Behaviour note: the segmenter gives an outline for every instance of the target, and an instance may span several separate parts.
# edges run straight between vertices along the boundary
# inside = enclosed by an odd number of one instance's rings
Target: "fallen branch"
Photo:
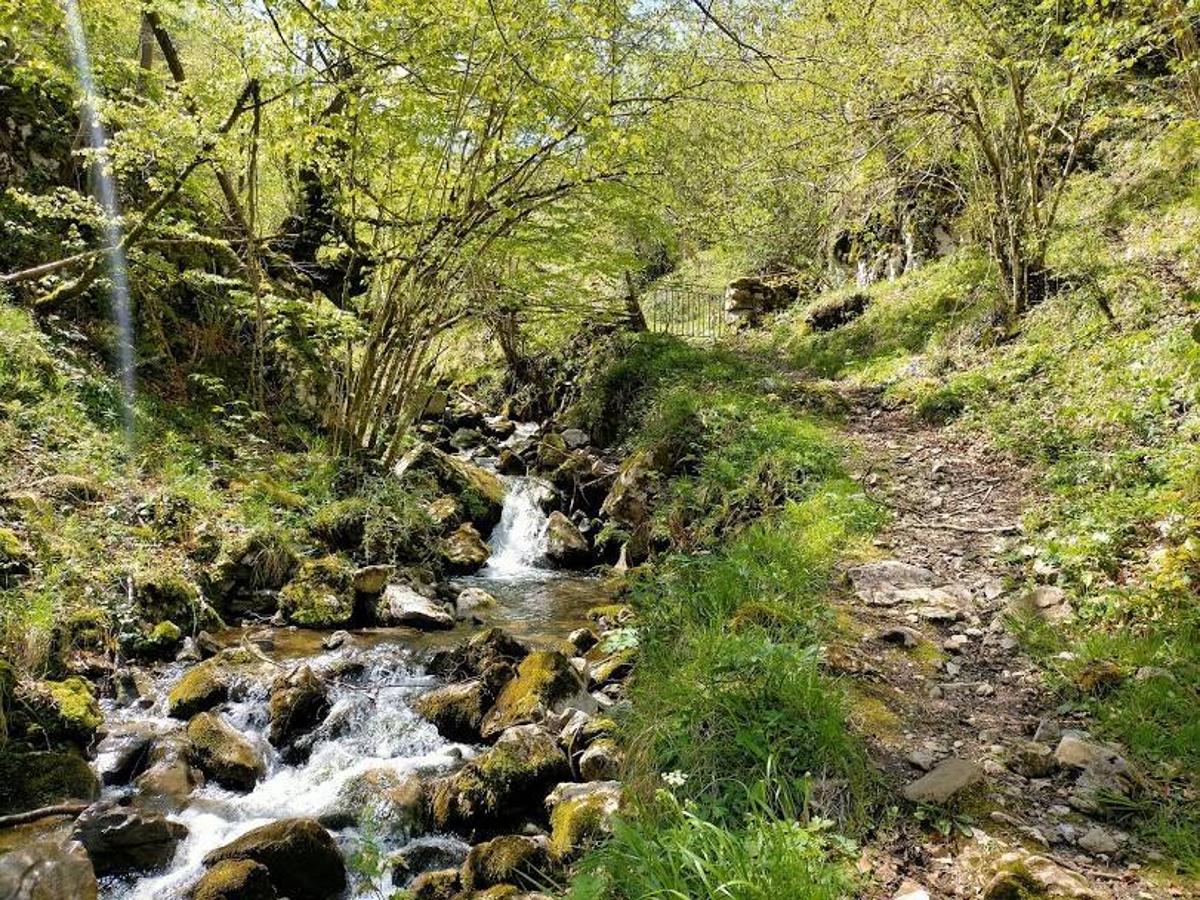
[[[0,829],[18,826],[31,823],[41,819],[56,816],[67,816],[76,817],[86,810],[90,804],[82,803],[64,803],[30,810],[20,813],[0,816]]]

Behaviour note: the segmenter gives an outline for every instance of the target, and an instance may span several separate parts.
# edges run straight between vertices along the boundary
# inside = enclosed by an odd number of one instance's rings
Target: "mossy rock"
[[[410,897],[414,900],[457,900],[461,897],[460,886],[460,873],[458,869],[441,869],[422,873],[412,880],[407,889],[407,893],[399,896]]]
[[[52,805],[70,800],[93,801],[99,798],[100,786],[98,778],[86,760],[74,753],[51,751],[15,753],[0,750],[0,814],[7,814]]]
[[[560,784],[546,801],[550,809],[550,852],[555,860],[564,861],[575,857],[590,844],[601,839],[611,832],[611,819],[619,809],[621,797],[621,786],[615,780],[582,784]]]
[[[305,562],[294,579],[285,586],[280,596],[280,609],[290,623],[313,628],[333,628],[345,626],[353,620],[355,611],[354,570],[347,562],[336,556],[329,556]]]
[[[191,900],[276,900],[277,895],[271,882],[269,870],[263,865],[251,859],[232,859],[220,861],[203,875],[190,894]]]
[[[436,828],[471,833],[493,833],[505,823],[538,806],[550,787],[565,779],[569,773],[567,759],[552,735],[537,726],[529,725],[511,728],[501,736],[497,743],[458,771],[434,782],[430,792],[431,815]]]
[[[205,711],[193,717],[187,726],[187,736],[190,742],[189,757],[196,766],[222,786],[232,790],[250,791],[265,772],[264,761],[254,746],[217,715]]]
[[[294,900],[328,900],[342,895],[347,885],[345,863],[335,841],[321,825],[312,819],[292,818],[279,820],[254,829],[204,857],[205,866],[214,866],[225,860],[252,860],[267,868],[276,893]]]
[[[529,654],[528,647],[499,627],[492,627],[480,632],[453,649],[434,654],[427,668],[430,673],[450,681],[458,681],[483,677],[485,673],[501,666],[515,666]]]
[[[173,658],[182,643],[184,636],[183,630],[171,621],[160,621],[154,627],[131,636],[129,640],[122,639],[123,650],[129,655],[140,659],[151,660],[165,660]]]
[[[18,684],[14,691],[15,702],[9,716],[10,736],[33,745],[68,743],[82,750],[88,749],[95,739],[96,731],[103,723],[103,714],[89,684],[80,677],[73,676],[61,681],[43,681]]]
[[[103,490],[93,479],[82,476],[67,474],[59,474],[44,479],[38,486],[45,495],[62,502],[74,505],[96,502],[103,497]]]
[[[84,606],[72,610],[52,628],[48,653],[53,668],[63,671],[70,656],[77,652],[106,654],[113,646],[113,623],[108,611],[96,606]]]
[[[510,885],[535,889],[543,880],[550,861],[545,841],[518,835],[504,835],[473,847],[463,864],[461,872],[461,884],[465,891],[477,891],[500,885]]]
[[[614,626],[628,624],[634,620],[634,610],[626,604],[603,604],[588,608],[586,615],[588,619],[595,622],[607,622]]]
[[[481,740],[481,728],[492,697],[482,680],[475,679],[441,687],[420,696],[413,703],[413,710],[433,723],[442,736],[452,741],[475,743]]]
[[[204,602],[198,586],[183,576],[173,573],[157,573],[149,575],[144,574],[135,579],[134,600],[138,617],[146,622],[155,623],[166,621],[177,623],[186,631],[217,627],[222,624],[216,612]]]
[[[268,707],[269,727],[269,740],[275,747],[285,747],[291,744],[299,737],[317,726],[331,709],[327,685],[306,665],[277,679],[272,686]]]
[[[204,661],[188,670],[168,693],[168,710],[172,717],[186,720],[197,714],[211,709],[228,699],[230,684],[229,677],[215,660]]]
[[[321,507],[310,519],[308,528],[311,535],[330,550],[352,552],[358,550],[363,543],[370,506],[367,500],[360,496],[352,496],[333,501]]]
[[[20,579],[28,575],[33,568],[33,558],[21,540],[14,531],[8,528],[0,528],[0,588],[11,587]]]
[[[417,775],[400,773],[388,767],[378,767],[366,770],[350,778],[339,791],[335,805],[335,810],[327,821],[323,816],[322,823],[333,827],[348,827],[361,824],[365,818],[375,828],[391,837],[410,837],[420,832],[424,827],[426,816],[426,798],[424,785]]]
[[[474,464],[450,455],[425,442],[411,449],[395,468],[397,475],[402,478],[421,473],[431,476],[443,494],[456,498],[468,518],[486,535],[499,522],[506,490],[503,481],[493,473]]]
[[[470,573],[479,569],[487,562],[491,551],[478,530],[471,523],[464,523],[443,539],[440,545],[440,554],[448,569],[453,572],[462,573]]]
[[[209,582],[209,592],[218,604],[219,611],[233,616],[250,614],[269,615],[275,613],[275,602],[270,593],[281,589],[294,575],[299,565],[299,559],[292,542],[286,534],[276,529],[258,529],[229,540],[223,548]]]
[[[567,705],[574,705],[587,711],[594,708],[594,703],[587,694],[585,683],[564,654],[557,651],[533,651],[518,666],[516,676],[504,686],[484,722],[481,734],[486,739],[493,737],[511,726],[538,721],[550,712],[558,712]]]

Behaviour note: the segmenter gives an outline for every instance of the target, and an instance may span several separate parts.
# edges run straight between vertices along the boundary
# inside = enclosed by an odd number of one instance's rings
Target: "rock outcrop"
[[[211,852],[204,858],[204,865],[212,867],[229,860],[249,860],[264,867],[277,894],[296,900],[329,900],[341,896],[347,883],[344,861],[335,841],[321,825],[312,819],[293,818],[280,820],[254,829],[229,844]]]
[[[251,742],[242,736],[216,714],[205,712],[195,716],[188,724],[187,733],[190,744],[189,756],[196,766],[220,785],[229,789],[246,791],[251,790],[265,772],[265,765],[261,755]]]

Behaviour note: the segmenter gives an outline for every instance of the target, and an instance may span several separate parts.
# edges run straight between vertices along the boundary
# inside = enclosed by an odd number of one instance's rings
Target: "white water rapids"
[[[319,672],[337,672],[349,659],[362,666],[360,672],[331,679],[332,709],[324,727],[329,733],[317,741],[307,762],[286,764],[267,741],[267,684],[259,681],[219,709],[222,717],[262,750],[268,772],[249,793],[230,792],[210,782],[191,793],[184,808],[169,815],[190,829],[167,870],[137,878],[106,878],[100,886],[103,900],[182,900],[203,871],[203,856],[254,828],[284,817],[322,818],[339,811],[339,791],[368,769],[389,769],[401,775],[416,773],[427,776],[452,770],[477,749],[446,741],[431,724],[409,710],[412,698],[437,683],[422,670],[415,647],[423,637],[398,628],[367,633],[334,652],[275,654],[281,673],[302,662]],[[545,554],[547,518],[543,508],[551,487],[535,478],[506,478],[508,489],[500,521],[491,535],[492,558],[477,576],[462,580],[494,592],[500,603],[494,622],[536,642],[539,635],[561,636],[578,625],[584,608],[597,600],[593,579],[567,577],[538,566]],[[106,702],[106,718],[110,729],[142,728],[161,734],[182,729],[184,723],[167,717],[166,694],[187,668],[173,663],[154,673],[155,701],[150,709],[122,708]],[[401,849],[414,837],[385,829],[370,836],[385,853]],[[334,832],[348,860],[364,838],[355,828]],[[419,836],[415,842],[465,850],[465,845],[452,836]],[[395,888],[387,871],[371,886],[383,897]],[[103,796],[114,799],[135,791],[132,787],[107,788]],[[280,647],[296,632],[278,632]]]

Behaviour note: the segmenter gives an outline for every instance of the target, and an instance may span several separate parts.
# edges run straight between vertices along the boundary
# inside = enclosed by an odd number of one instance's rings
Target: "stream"
[[[448,772],[476,754],[478,748],[448,741],[409,708],[413,698],[438,683],[423,670],[430,651],[458,643],[481,626],[460,622],[453,630],[431,633],[405,628],[360,629],[337,650],[322,649],[327,633],[292,628],[254,629],[256,644],[284,672],[302,661],[329,679],[332,707],[326,722],[336,721],[339,726],[316,741],[306,762],[289,765],[267,741],[267,684],[258,684],[223,705],[225,719],[260,748],[266,761],[266,774],[249,793],[230,792],[210,782],[190,793],[183,808],[169,814],[189,829],[168,869],[139,878],[103,878],[99,895],[106,900],[159,900],[184,897],[203,870],[202,857],[253,828],[283,817],[312,817],[331,824],[339,809],[339,792],[358,775],[376,768],[428,776]],[[547,516],[542,507],[550,488],[533,478],[511,477],[500,522],[490,537],[492,555],[487,566],[476,575],[455,580],[455,586],[484,588],[498,600],[496,609],[481,613],[487,625],[496,624],[533,646],[556,647],[569,631],[585,623],[585,610],[602,600],[598,580],[543,568]],[[110,730],[148,729],[158,733],[178,730],[182,723],[168,717],[166,694],[187,667],[172,663],[152,672],[155,699],[149,708],[122,707],[105,700],[105,716]],[[401,828],[390,834],[385,827],[369,838],[385,856],[411,842]],[[412,840],[453,853],[465,853],[468,846],[449,835],[424,835]],[[354,827],[333,831],[349,862],[365,837]],[[216,637],[224,646],[243,642],[249,629],[230,629]],[[392,890],[390,871],[383,872],[372,886],[385,897]],[[131,787],[105,788],[104,798],[114,800],[135,790]],[[351,892],[368,887],[351,864]],[[154,803],[155,798],[143,796],[138,802]],[[95,764],[104,769],[103,754]]]

